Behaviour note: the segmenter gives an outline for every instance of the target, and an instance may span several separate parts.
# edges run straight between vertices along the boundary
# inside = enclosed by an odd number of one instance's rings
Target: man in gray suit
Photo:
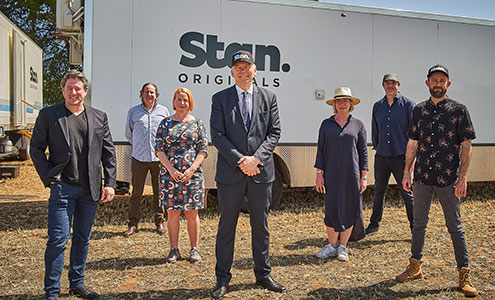
[[[215,269],[217,280],[217,284],[212,293],[213,297],[219,299],[225,297],[232,275],[230,271],[232,265],[236,226],[241,206],[245,195],[247,195],[252,233],[252,247],[256,284],[273,291],[284,292],[286,288],[273,280],[270,275],[271,269],[269,258],[269,235],[267,221],[272,186],[275,176],[273,153],[280,137],[281,129],[276,95],[267,90],[253,85],[253,80],[257,70],[251,53],[241,50],[233,54],[231,72],[236,84],[213,95],[210,121],[212,141],[218,151],[218,156],[216,176],[220,214],[216,244],[216,257],[217,261]]]
[[[106,202],[113,199],[116,180],[115,175],[115,153],[106,114],[99,110],[83,104],[88,88],[88,81],[82,72],[71,70],[62,78],[61,87],[65,102],[44,108],[40,112],[35,125],[30,145],[30,154],[34,165],[44,185],[51,190],[48,202],[48,239],[45,255],[45,299],[58,299],[60,291],[60,278],[63,270],[65,245],[69,241],[71,225],[73,229],[69,270],[69,294],[87,299],[95,299],[100,296],[84,286],[84,273],[90,237],[99,201]],[[102,188],[102,166],[104,174],[104,185]],[[48,146],[49,152],[48,158],[45,152]]]

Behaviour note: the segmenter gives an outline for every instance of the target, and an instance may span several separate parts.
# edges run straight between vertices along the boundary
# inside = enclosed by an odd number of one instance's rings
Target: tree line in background
[[[55,34],[56,28],[56,0],[47,0],[43,1],[35,0],[0,0],[0,10],[4,14],[16,25],[23,31],[37,44],[43,49],[43,90],[44,104],[49,105],[61,102],[60,80],[65,72],[74,67],[69,64],[68,53],[69,44],[65,41],[57,39]]]

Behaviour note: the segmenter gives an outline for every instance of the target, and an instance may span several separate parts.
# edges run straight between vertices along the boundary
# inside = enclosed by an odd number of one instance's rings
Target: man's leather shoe
[[[217,283],[216,287],[213,289],[212,293],[212,297],[215,299],[221,299],[224,297],[228,290],[228,284],[224,283]]]
[[[256,284],[259,285],[260,285],[267,289],[272,291],[281,293],[285,291],[286,289],[282,284],[278,283],[272,279],[272,278],[269,274],[269,276],[262,278],[256,280]]]
[[[84,286],[81,286],[81,287],[74,289],[73,289],[69,291],[69,295],[74,296],[76,296],[85,299],[96,299],[100,297],[100,295],[95,292],[88,289]]]
[[[137,232],[137,228],[134,226],[130,226],[126,232],[124,234],[125,237],[129,237]]]
[[[165,229],[163,224],[161,223],[157,225],[156,232],[160,235],[166,234],[165,233]]]

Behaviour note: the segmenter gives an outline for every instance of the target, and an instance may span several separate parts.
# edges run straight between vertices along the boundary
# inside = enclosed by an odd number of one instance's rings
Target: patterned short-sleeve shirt
[[[472,140],[476,138],[474,128],[468,110],[463,104],[451,99],[446,99],[441,101],[435,105],[431,98],[415,106],[413,110],[412,120],[408,133],[409,138],[418,141],[418,150],[416,156],[414,175],[414,180],[423,184],[442,187],[456,183],[460,158],[460,144],[467,140]]]

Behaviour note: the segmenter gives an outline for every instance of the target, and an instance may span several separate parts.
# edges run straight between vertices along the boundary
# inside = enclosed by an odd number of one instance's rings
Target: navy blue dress
[[[364,237],[364,227],[362,213],[362,196],[360,193],[360,184],[361,170],[368,170],[368,164],[366,130],[363,122],[350,115],[346,124],[342,127],[335,121],[334,116],[324,120],[320,126],[315,167],[324,171],[324,185],[326,190],[325,199],[325,215],[324,222],[326,226],[331,227],[337,232],[342,232],[354,225],[353,231],[350,240],[358,240]]]

